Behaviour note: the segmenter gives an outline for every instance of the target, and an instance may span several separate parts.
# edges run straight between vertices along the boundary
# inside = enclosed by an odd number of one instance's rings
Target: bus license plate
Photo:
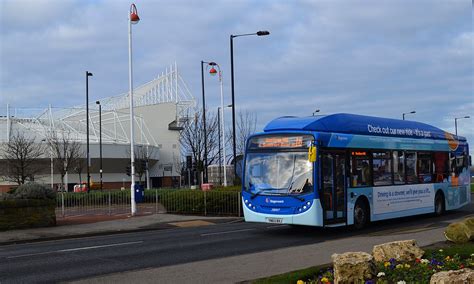
[[[267,216],[266,221],[269,223],[274,223],[279,224],[283,223],[283,219],[281,218],[270,218],[272,217],[268,218]]]

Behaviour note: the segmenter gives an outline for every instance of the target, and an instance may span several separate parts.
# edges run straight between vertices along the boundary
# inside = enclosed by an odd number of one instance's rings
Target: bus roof
[[[360,115],[343,113],[339,113],[323,116],[298,117],[290,116],[280,117],[269,122],[264,129],[264,132],[295,130],[306,131],[329,132],[352,134],[383,136],[389,136],[411,138],[438,139],[447,140],[456,138],[461,141],[467,140],[460,136],[457,137],[436,127],[424,123],[413,121],[385,118]]]

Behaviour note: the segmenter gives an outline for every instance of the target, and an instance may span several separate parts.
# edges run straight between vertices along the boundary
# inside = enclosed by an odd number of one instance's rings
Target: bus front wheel
[[[354,228],[359,229],[361,229],[365,227],[369,222],[369,209],[367,203],[363,201],[365,200],[359,199],[356,203],[354,207]]]
[[[444,214],[445,210],[445,206],[443,194],[439,193],[437,193],[435,197],[435,214],[436,216],[440,216]]]

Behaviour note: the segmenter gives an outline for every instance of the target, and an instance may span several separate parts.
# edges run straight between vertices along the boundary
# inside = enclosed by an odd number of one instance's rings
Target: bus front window
[[[281,152],[259,153],[252,152],[246,155],[246,167],[245,174],[244,189],[250,193],[257,194],[282,195],[307,193],[312,191],[313,187],[312,163],[308,161],[308,154],[304,152]]]

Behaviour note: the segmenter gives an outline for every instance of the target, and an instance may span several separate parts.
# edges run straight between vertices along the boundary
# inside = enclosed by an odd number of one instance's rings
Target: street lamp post
[[[223,112],[224,112],[224,108],[223,89],[223,85],[222,74],[220,66],[216,63],[214,62],[210,62],[209,65],[211,68],[209,72],[212,75],[216,75],[214,74],[218,73],[220,85],[221,108],[222,110],[220,113],[220,124],[222,128],[222,133],[219,133],[219,135],[222,135],[222,141],[225,145],[224,135],[225,131],[225,124]],[[226,164],[224,159],[224,187],[227,186]],[[226,155],[226,151],[225,149],[226,147],[224,145],[223,150],[223,154],[225,160]],[[217,73],[217,70],[213,67],[217,67],[218,71]]]
[[[221,107],[219,107],[217,108],[218,122],[218,155],[219,159],[218,163],[219,169],[218,167],[219,181],[219,185],[222,185],[222,169],[221,171],[222,165],[221,146],[221,126],[220,117]]]
[[[255,33],[244,34],[234,35],[230,35],[230,45],[231,67],[231,84],[232,106],[232,116],[233,138],[233,157],[234,171],[234,175],[236,172],[236,132],[235,111],[235,103],[234,82],[234,70],[233,49],[233,39],[237,37],[256,35],[259,36],[266,36],[270,34],[270,32],[268,31],[259,31]]]
[[[96,101],[96,103],[99,107],[99,144],[100,162],[100,188],[102,191],[103,187],[103,168],[102,149],[102,125],[101,106],[100,101]]]
[[[90,158],[90,154],[89,133],[89,102],[88,85],[89,77],[94,75],[86,70],[86,146],[87,169],[87,192],[91,191],[90,190],[90,169],[91,165]]]
[[[140,21],[135,4],[131,4],[129,14],[129,23],[128,27],[129,35],[128,39],[129,45],[129,84],[130,118],[130,143],[131,151],[130,149],[131,169],[131,189],[131,216],[135,215],[136,211],[136,206],[134,192],[135,181],[134,146],[134,124],[133,101],[133,93],[132,60],[132,24],[136,24]]]
[[[417,112],[415,111],[410,111],[412,112],[404,113],[402,115],[402,119],[405,120],[405,115],[408,114],[414,114]]]
[[[207,183],[208,179],[207,160],[207,139],[206,118],[205,99],[205,95],[204,74],[204,64],[209,64],[209,62],[201,61],[201,66],[202,96],[202,106],[203,104],[202,112],[203,110],[202,118],[203,122],[204,140],[204,182],[202,183]]]
[[[316,109],[313,113],[312,116],[315,116],[315,114],[320,112],[320,109]]]
[[[455,133],[456,137],[458,135],[457,128],[457,120],[462,119],[467,119],[471,117],[469,116],[463,116],[465,117],[461,117],[455,118]]]

